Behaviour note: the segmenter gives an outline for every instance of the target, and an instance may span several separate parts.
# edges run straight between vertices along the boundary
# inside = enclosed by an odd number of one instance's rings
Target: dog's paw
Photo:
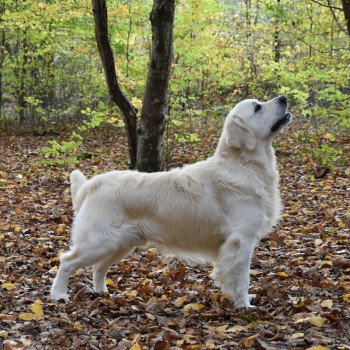
[[[105,293],[109,294],[108,288],[106,286],[98,287],[95,286],[94,288],[94,292],[97,293]]]
[[[234,306],[237,308],[255,308],[255,306],[250,304],[250,303],[256,296],[256,294],[248,294],[246,298],[238,300],[237,299],[234,303]]]
[[[256,294],[248,294],[248,299],[250,303],[255,297],[256,299]]]
[[[50,296],[52,300],[57,301],[64,300],[62,301],[68,302],[69,298],[68,294],[67,293],[63,293],[52,291],[51,290]]]

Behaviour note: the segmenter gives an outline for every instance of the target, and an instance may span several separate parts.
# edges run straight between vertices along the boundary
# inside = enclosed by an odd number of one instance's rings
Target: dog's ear
[[[229,146],[235,148],[247,150],[253,150],[256,146],[256,139],[253,132],[246,124],[242,119],[236,116],[232,116],[229,120],[226,127],[226,141]]]

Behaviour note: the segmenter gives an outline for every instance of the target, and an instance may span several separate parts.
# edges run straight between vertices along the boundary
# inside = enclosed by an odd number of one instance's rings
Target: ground
[[[162,254],[154,248],[140,249],[110,270],[107,282],[111,294],[92,294],[91,289],[91,269],[80,270],[71,278],[70,289],[71,300],[67,303],[51,301],[48,296],[50,287],[59,263],[58,253],[68,248],[72,214],[68,178],[73,166],[50,168],[42,164],[41,149],[51,137],[14,136],[0,135],[0,167],[0,349],[194,349],[350,349],[350,333],[349,180],[350,170],[344,165],[335,166],[330,173],[318,171],[307,155],[301,155],[296,137],[297,123],[282,135],[276,145],[281,177],[281,189],[285,210],[278,226],[258,246],[253,257],[251,275],[251,292],[257,295],[253,303],[256,308],[238,311],[212,283],[210,277],[211,267],[192,265]],[[89,175],[126,166],[126,153],[125,138],[119,136],[112,138],[93,138],[84,145],[84,151],[95,156],[81,159],[79,168]],[[215,150],[219,129],[209,131],[199,131],[203,141],[194,144],[173,146],[169,166],[176,166],[204,158]],[[349,139],[339,138],[338,143],[345,156],[349,154]]]

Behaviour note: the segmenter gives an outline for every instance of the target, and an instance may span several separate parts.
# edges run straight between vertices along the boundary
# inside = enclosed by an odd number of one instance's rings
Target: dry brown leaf
[[[185,296],[177,298],[173,304],[177,307],[178,307],[178,308],[182,306],[185,301],[187,300],[187,296]]]
[[[190,303],[192,304],[188,304],[182,309],[184,312],[188,312],[192,310],[196,311],[200,311],[204,309],[206,307],[202,304],[198,303]]]

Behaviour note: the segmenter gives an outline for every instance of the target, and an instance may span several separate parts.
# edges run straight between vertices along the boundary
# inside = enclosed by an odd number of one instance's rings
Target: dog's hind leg
[[[81,247],[73,247],[70,251],[63,253],[60,257],[60,266],[51,288],[51,298],[55,300],[63,299],[67,301],[68,299],[67,288],[70,276],[77,270],[82,267],[86,266],[90,266],[94,264],[112,253],[112,247],[100,245],[98,249],[94,249],[85,245],[84,249],[81,249]]]
[[[249,273],[251,258],[255,245],[253,240],[244,240],[231,237],[227,239],[220,249],[219,257],[216,263],[218,268],[217,275],[221,277],[219,279],[222,284],[222,291],[230,296],[233,300],[236,307],[251,307],[250,302],[250,297],[248,293],[249,285]]]
[[[76,270],[84,265],[79,252],[77,249],[73,248],[73,250],[64,253],[60,255],[60,266],[58,270],[57,274],[53,282],[50,293],[52,299],[57,300],[63,299],[67,301],[68,299],[67,288],[70,277]]]
[[[95,292],[108,292],[105,281],[106,276],[109,269],[113,264],[118,262],[131,253],[134,248],[122,246],[112,253],[93,265],[93,280],[94,288]]]

